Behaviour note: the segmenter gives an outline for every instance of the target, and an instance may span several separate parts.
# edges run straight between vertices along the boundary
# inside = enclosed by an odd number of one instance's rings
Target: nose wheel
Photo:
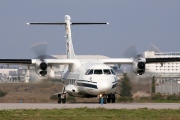
[[[101,104],[112,103],[110,102],[115,103],[116,98],[115,94],[110,94],[106,95],[99,95],[99,103]]]
[[[107,102],[107,95],[101,95],[103,96],[99,95],[99,103],[102,104],[106,104]]]

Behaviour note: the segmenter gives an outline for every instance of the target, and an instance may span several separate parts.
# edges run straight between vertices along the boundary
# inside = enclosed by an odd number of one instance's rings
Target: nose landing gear
[[[98,94],[99,100],[100,105],[101,104],[104,103],[102,104],[111,103],[109,102],[115,103],[116,98],[115,95],[116,94],[112,94],[104,95],[100,94],[99,96]]]
[[[106,104],[107,102],[107,95],[103,95],[101,94],[97,96],[99,97],[99,103],[102,104]]]

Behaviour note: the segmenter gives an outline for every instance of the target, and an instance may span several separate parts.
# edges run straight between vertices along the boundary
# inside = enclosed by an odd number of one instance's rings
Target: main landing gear
[[[107,97],[107,103],[111,103],[109,102],[115,103],[116,97],[115,99],[115,94],[108,94]]]
[[[66,103],[66,96],[65,87],[64,87],[61,94],[58,94],[58,101],[59,105],[61,103]]]
[[[64,94],[58,94],[58,101],[59,105],[61,103],[66,103],[66,93],[62,93]]]
[[[102,104],[103,103],[104,104],[113,102],[111,103],[115,103],[116,98],[115,94],[111,94],[105,95],[100,94],[99,97],[99,103]]]

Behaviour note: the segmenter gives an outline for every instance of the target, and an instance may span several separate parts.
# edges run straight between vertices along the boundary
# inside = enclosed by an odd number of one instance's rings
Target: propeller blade
[[[148,51],[154,51],[156,53],[161,53],[161,51],[158,47],[153,44],[152,43],[149,47]]]
[[[122,53],[122,57],[127,57],[128,58],[137,56],[138,53],[136,47],[133,45],[130,46],[124,50],[123,55]]]
[[[36,56],[37,57],[41,58],[40,57],[42,58],[40,59],[46,59],[44,58],[45,56],[43,55],[46,55],[47,43],[46,43],[40,42],[42,43],[37,43],[32,46],[31,45],[31,49]]]
[[[47,43],[43,42],[39,42],[41,43],[37,43],[32,46],[31,45],[31,49],[36,56],[37,59],[55,59],[57,58],[50,55],[47,55]]]

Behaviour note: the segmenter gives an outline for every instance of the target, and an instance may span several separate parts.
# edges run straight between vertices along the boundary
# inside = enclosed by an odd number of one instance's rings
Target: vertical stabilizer
[[[65,23],[66,23],[65,27],[66,31],[65,29],[66,33],[66,50],[67,58],[70,59],[75,59],[76,57],[74,51],[72,40],[71,27],[71,21],[70,23],[71,17],[69,15],[65,15]]]
[[[27,23],[27,25],[65,25],[66,37],[66,50],[67,58],[70,59],[74,59],[76,58],[76,54],[75,56],[72,40],[71,29],[71,25],[101,25],[106,24],[106,25],[110,23],[104,22],[106,23],[101,23],[97,22],[99,23],[95,22],[97,23],[92,22],[88,22],[84,23],[81,22],[71,23],[71,17],[69,15],[65,15],[65,21],[64,23],[58,22],[51,23],[47,22],[43,23],[45,22],[39,22]]]

